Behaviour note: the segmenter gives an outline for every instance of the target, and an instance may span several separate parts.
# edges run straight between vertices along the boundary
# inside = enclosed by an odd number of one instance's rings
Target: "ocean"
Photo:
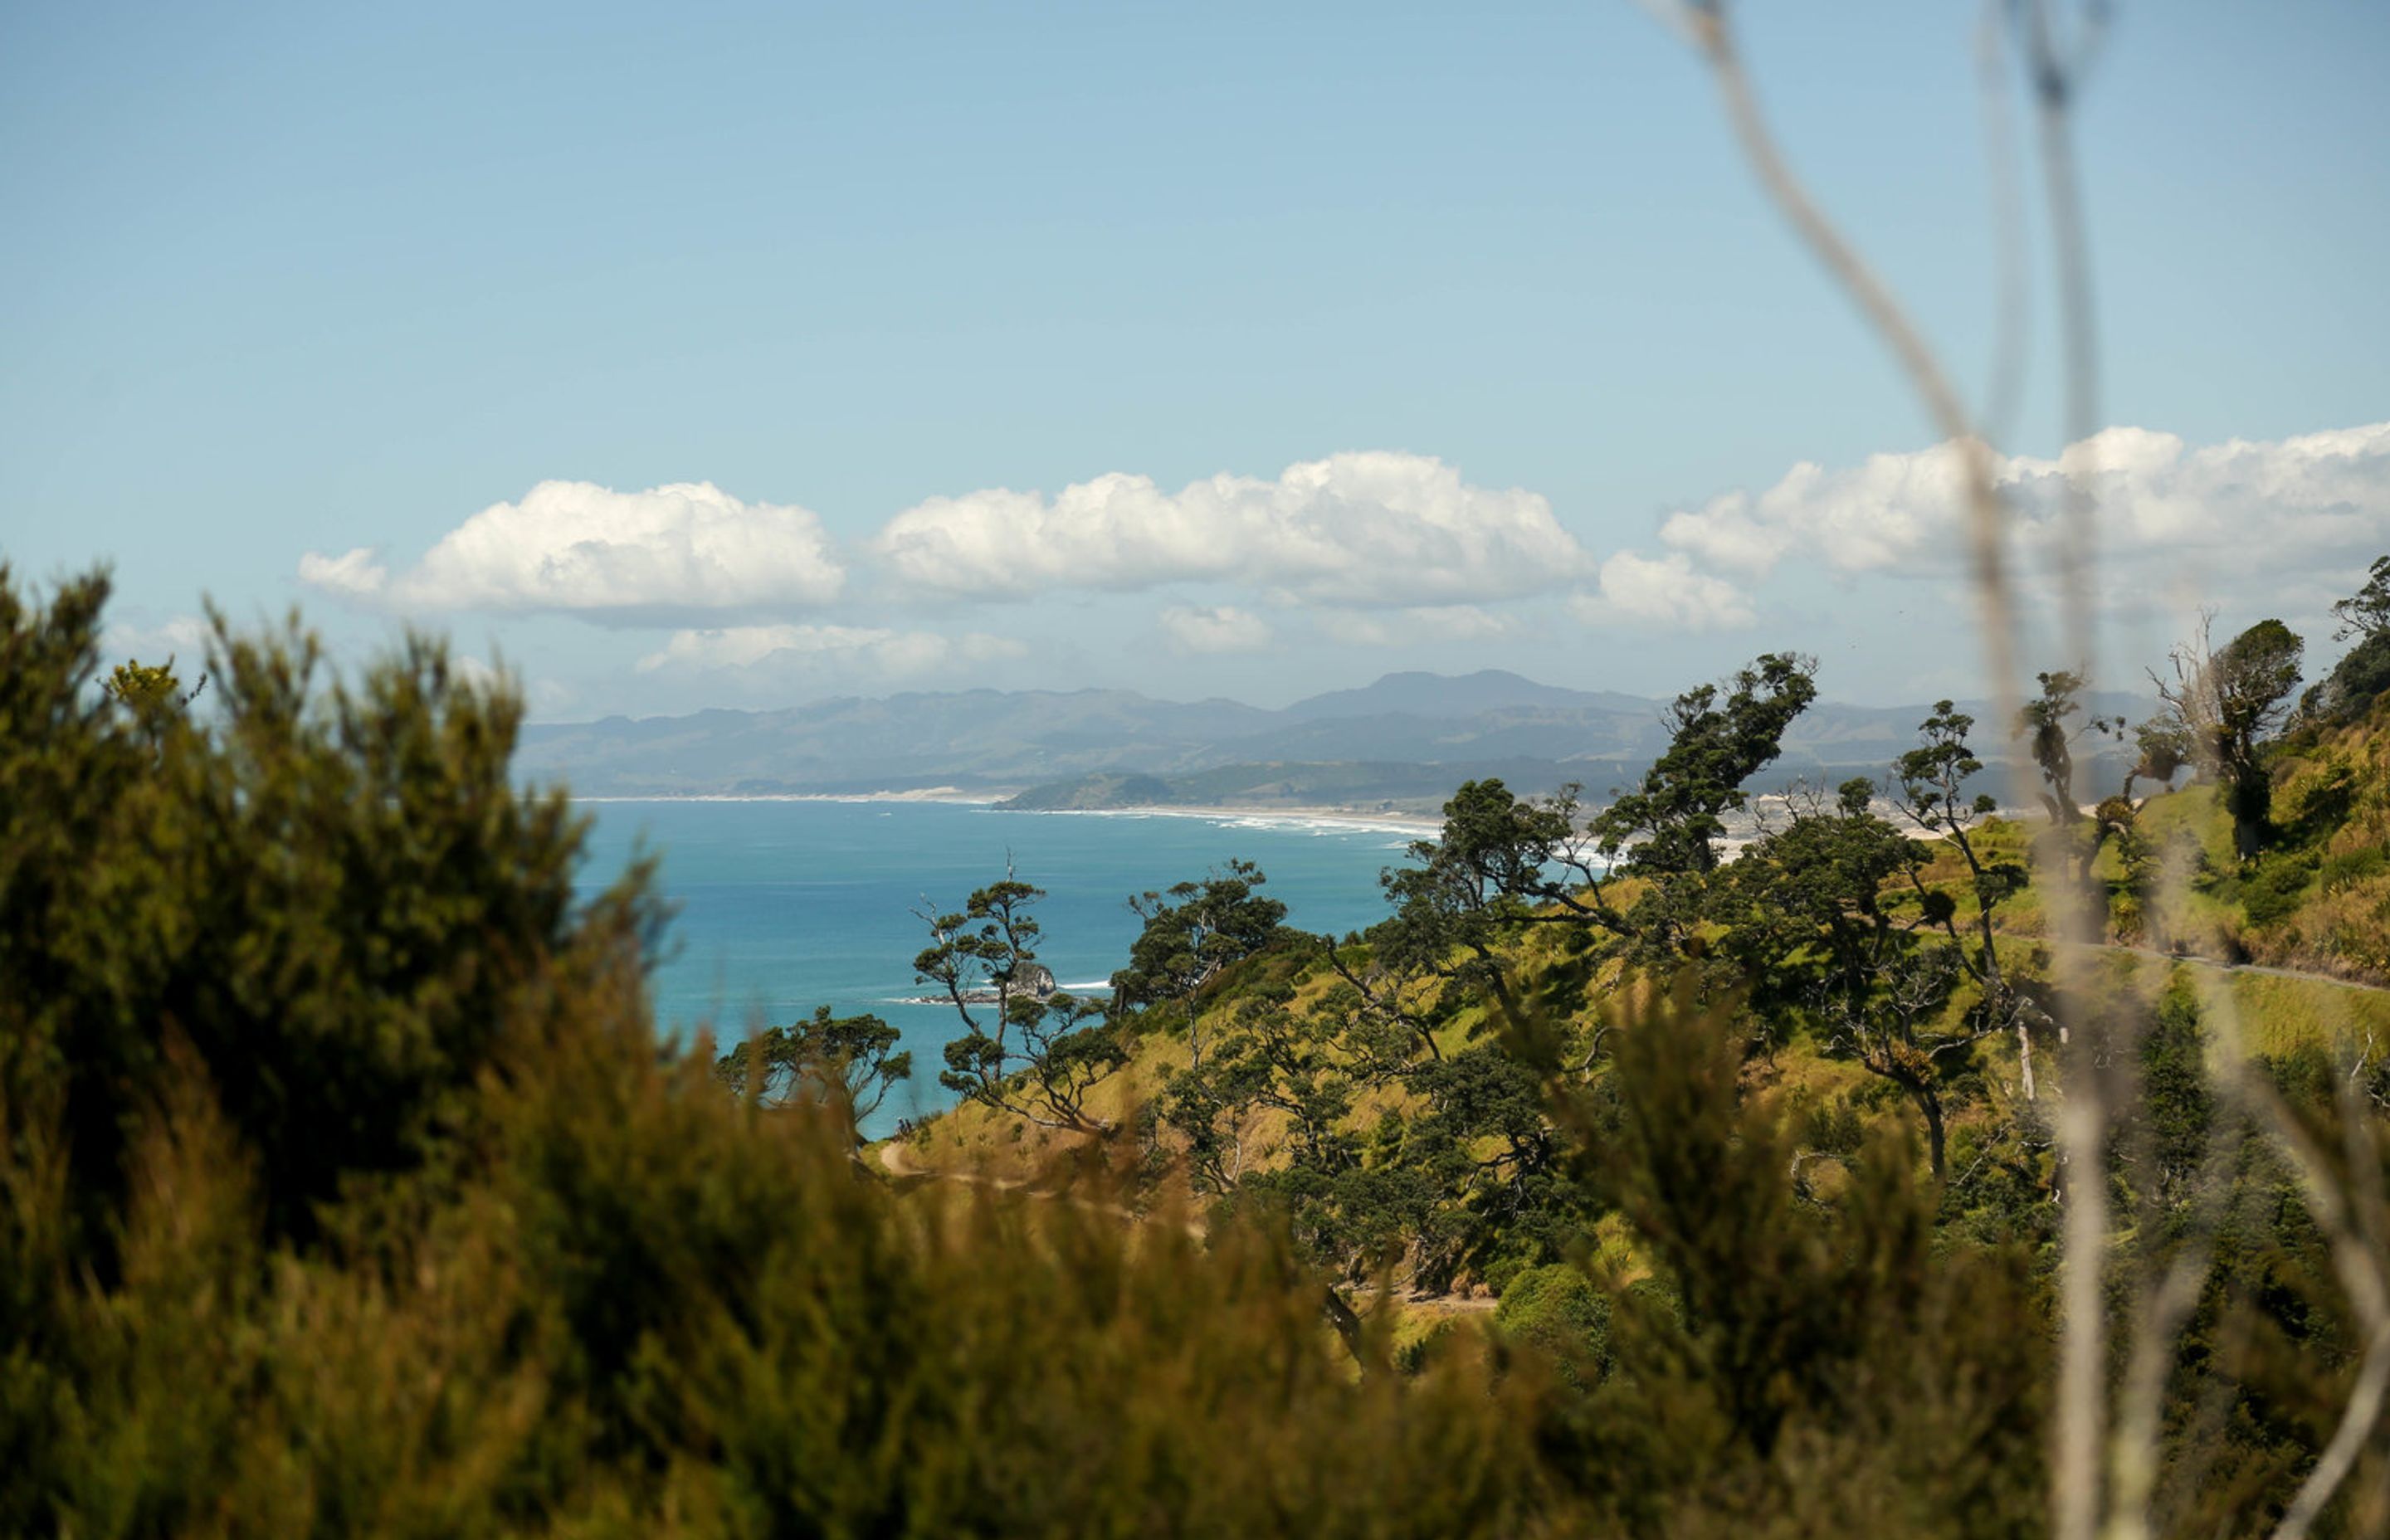
[[[937,1083],[944,1045],[962,1030],[952,1008],[906,1003],[920,994],[910,963],[928,940],[916,910],[958,911],[971,890],[1002,878],[1009,858],[1017,875],[1048,894],[1034,912],[1045,928],[1038,956],[1065,986],[1102,984],[1122,963],[1141,923],[1125,904],[1130,895],[1195,879],[1236,857],[1259,864],[1294,927],[1340,934],[1373,924],[1386,913],[1377,877],[1425,829],[1328,818],[1144,814],[1005,812],[984,805],[913,802],[697,800],[583,802],[594,820],[582,880],[591,892],[612,880],[640,847],[661,854],[661,887],[676,910],[653,984],[660,1033],[680,1040],[705,1027],[726,1044],[758,1025],[784,1024],[827,1003],[836,1014],[877,1013],[899,1029],[915,1059],[912,1085],[891,1096],[869,1132],[951,1105]]]

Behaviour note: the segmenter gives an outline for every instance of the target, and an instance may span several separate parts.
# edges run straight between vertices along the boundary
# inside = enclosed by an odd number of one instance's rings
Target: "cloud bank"
[[[2128,563],[2167,557],[2206,566],[2220,558],[2277,571],[2383,544],[2390,524],[2390,422],[2270,441],[2196,446],[2171,433],[2115,427],[2069,447],[2056,460],[2016,456],[1998,460],[1998,483],[2011,511],[2011,532],[2028,558],[2055,544],[2072,475],[2097,493],[2100,540],[2106,558]],[[1955,449],[1946,444],[1910,453],[1879,455],[1839,471],[1803,462],[1763,493],[1734,492],[1667,518],[1659,533],[1664,544],[1706,567],[1762,579],[1789,558],[1806,559],[1837,573],[1939,573],[1955,570],[1960,560],[1960,485]]]
[[[1273,481],[1223,474],[1166,494],[1149,477],[1114,473],[1066,487],[1053,497],[998,489],[932,499],[895,516],[871,543],[874,554],[907,585],[953,596],[1020,599],[1064,589],[1136,590],[1176,582],[1233,583],[1296,602],[1362,608],[1460,604],[1510,598],[1563,586],[1590,566],[1587,555],[1538,494],[1473,486],[1440,460],[1406,453],[1348,453],[1292,466]]]
[[[1014,601],[1070,597],[1033,612],[1060,634],[1101,596],[1161,592],[1143,611],[1163,648],[1183,658],[1224,658],[1328,642],[1382,648],[1451,648],[1533,636],[1554,617],[1650,637],[1750,629],[1779,605],[1815,609],[1818,584],[1964,580],[1959,458],[1947,443],[1833,468],[1804,461],[1761,490],[1739,489],[1665,516],[1647,540],[1595,553],[1531,490],[1480,487],[1435,457],[1388,452],[1342,454],[1290,466],[1274,479],[1222,474],[1166,493],[1150,476],[1107,473],[1047,494],[991,488],[910,507],[841,547],[804,507],[744,501],[706,481],[623,493],[582,481],[550,481],[465,519],[408,567],[370,547],[302,556],[299,574],[313,588],[382,610],[569,615],[660,634],[636,666],[643,674],[911,677],[1024,653],[1021,640],[981,631],[914,630],[888,623],[887,609],[917,599],[1019,616]],[[2097,491],[2103,600],[2112,618],[2144,604],[2202,601],[2315,616],[2390,540],[2390,422],[2272,440],[2195,445],[2172,433],[2114,427],[2049,459],[2014,456],[1996,461],[2012,543],[2029,579],[2059,547],[2071,477]]]

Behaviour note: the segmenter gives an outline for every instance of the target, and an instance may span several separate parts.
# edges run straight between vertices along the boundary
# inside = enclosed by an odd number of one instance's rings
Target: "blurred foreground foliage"
[[[643,866],[599,892],[575,888],[580,828],[559,793],[525,796],[508,778],[520,703],[418,641],[346,685],[329,680],[305,635],[216,638],[203,710],[172,678],[113,693],[99,685],[99,579],[29,597],[0,573],[0,1533],[79,1535],[1282,1535],[2037,1534],[2046,1519],[2047,1230],[2031,1200],[1985,1200],[1981,1168],[2033,1161],[1970,1131],[1952,1151],[1977,1186],[1932,1184],[1895,1118],[1837,1134],[1832,1183],[1806,1171],[1820,1119],[1751,1091],[1752,1042],[1731,1003],[1690,986],[1625,1011],[1597,1074],[1556,1060],[1530,1031],[1487,1037],[1422,1081],[1433,1106],[1493,1108],[1504,1183],[1561,1192],[1498,1318],[1396,1354],[1385,1275],[1348,1336],[1291,1193],[1193,1218],[1140,1189],[1137,1129],[1075,1145],[1070,1170],[1032,1185],[894,1177],[857,1147],[833,1075],[788,1096],[655,1040],[644,978],[662,915]],[[2175,1528],[2225,1534],[2280,1497],[2327,1435],[2355,1348],[2289,1176],[2249,1154],[2179,1372]],[[2151,1084],[2178,1086],[2145,1136],[2192,1167],[2219,1112],[2199,1091],[2197,1023],[2182,1020]],[[890,1048],[862,1020],[839,1022],[838,1065]],[[2284,1072],[2329,1121],[2333,1064]],[[2319,1142],[2378,1161],[2380,1139],[2327,1128]],[[1426,1155],[1460,1170],[1482,1148],[1457,1133]],[[2361,1499],[2332,1510],[2345,1533],[2381,1520]],[[2147,1223],[2179,1224],[2184,1202],[2150,1193]]]

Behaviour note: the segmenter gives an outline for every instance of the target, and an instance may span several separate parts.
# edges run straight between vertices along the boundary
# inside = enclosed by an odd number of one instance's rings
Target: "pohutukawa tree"
[[[2127,725],[2122,716],[2109,717],[2087,711],[2082,699],[2087,679],[2082,670],[2062,670],[2038,674],[2039,697],[2026,703],[2018,714],[2017,734],[2024,742],[2042,779],[2042,800],[2050,820],[2055,857],[2073,867],[2076,883],[2087,883],[2101,847],[2120,827],[2113,809],[2104,807],[2088,816],[2077,799],[2074,747],[2086,737],[2121,739]]]
[[[818,1007],[812,1017],[785,1027],[774,1027],[734,1046],[716,1060],[715,1076],[734,1092],[768,1108],[818,1106],[844,1119],[853,1134],[911,1073],[912,1055],[897,1051],[900,1033],[875,1013],[836,1018],[827,1005]]]
[[[1190,1067],[1201,1068],[1205,1047],[1201,1006],[1203,995],[1227,969],[1279,939],[1287,905],[1255,892],[1268,880],[1255,863],[1234,859],[1199,882],[1180,882],[1165,892],[1147,892],[1129,900],[1129,906],[1145,922],[1130,949],[1129,964],[1111,978],[1115,1014],[1175,1005],[1187,1031]]]
[[[1677,697],[1666,714],[1672,740],[1634,791],[1620,795],[1592,823],[1605,852],[1638,874],[1707,874],[1719,864],[1719,842],[1727,831],[1722,815],[1748,805],[1742,783],[1780,757],[1786,728],[1816,699],[1816,659],[1790,652],[1762,655],[1724,686],[1704,684]]]
[[[1725,929],[1721,944],[1752,979],[1751,1003],[1765,1016],[1790,1009],[1814,1012],[1830,1045],[1900,1089],[1925,1123],[1932,1170],[1938,1180],[1945,1172],[1947,1082],[1970,1059],[1972,1046],[2003,1024],[1975,1012],[1953,1021],[1947,1010],[1955,987],[1969,972],[1961,945],[1951,936],[1939,907],[1911,916],[1887,901],[1898,883],[1914,882],[1930,857],[1923,845],[1872,811],[1877,788],[1863,776],[1844,783],[1831,800],[1815,792],[1792,798],[1790,823],[1763,836],[1724,872],[1705,913]]]
[[[2332,610],[2338,622],[2333,640],[2368,639],[2390,633],[2390,554],[2376,558],[2370,568],[2368,582],[2355,594],[2333,604]]]
[[[1003,880],[972,892],[960,913],[922,912],[932,943],[915,957],[916,975],[953,1006],[966,1028],[963,1035],[944,1046],[941,1084],[964,1099],[1050,1129],[1108,1135],[1114,1123],[1087,1111],[1086,1097],[1099,1081],[1127,1061],[1127,1051],[1105,1005],[1032,984],[1049,978],[1034,960],[1042,928],[1029,912],[1046,894],[1009,872]]]
[[[1895,804],[1921,830],[1945,841],[1960,856],[1968,870],[1973,914],[1965,923],[1973,933],[1972,946],[1962,933],[1959,905],[1948,893],[1928,887],[1915,867],[1907,874],[1926,922],[1942,930],[1954,948],[1958,961],[1981,989],[1980,1018],[1991,1027],[2013,1025],[2018,1046],[2021,1075],[2026,1099],[2035,1098],[2030,1027],[2037,1013],[2003,969],[1995,941],[1994,912],[1999,903],[2025,888],[2031,878],[2024,866],[1996,858],[1975,839],[1976,827],[1998,810],[1996,798],[1968,789],[1984,764],[1968,741],[1975,719],[1944,699],[1920,726],[1920,745],[1903,754],[1894,768],[1900,788]]]
[[[2279,620],[2261,620],[2219,649],[2210,648],[2211,614],[2203,616],[2196,635],[2171,652],[2171,680],[2152,670],[2151,676],[2202,774],[2218,782],[2233,823],[2236,853],[2245,861],[2260,853],[2270,834],[2271,778],[2261,751],[2287,719],[2302,668],[2304,642]]]

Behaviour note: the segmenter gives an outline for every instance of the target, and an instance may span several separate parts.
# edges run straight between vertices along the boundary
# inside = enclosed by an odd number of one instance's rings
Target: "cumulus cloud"
[[[1016,639],[977,633],[952,637],[935,633],[835,625],[777,624],[712,629],[686,629],[675,633],[662,649],[638,661],[638,672],[777,670],[867,673],[889,678],[918,674],[955,661],[983,661],[1022,655],[1027,648]]]
[[[839,597],[846,575],[816,515],[799,506],[743,502],[708,482],[670,484],[644,492],[620,493],[585,481],[541,481],[518,502],[493,504],[446,534],[410,570],[393,577],[368,548],[332,558],[311,552],[301,558],[302,580],[325,591],[400,610],[473,610],[498,613],[562,612],[614,623],[655,623],[705,616],[752,615],[824,605]]]
[[[1267,647],[1273,636],[1269,626],[1262,618],[1234,607],[1181,606],[1165,607],[1157,617],[1158,624],[1175,651],[1197,654],[1223,654],[1258,651]]]
[[[1622,550],[1601,563],[1597,590],[1573,595],[1569,606],[1582,620],[1593,624],[1627,624],[1690,631],[1726,630],[1751,625],[1756,619],[1750,597],[1729,581],[1698,571],[1690,558],[1679,550],[1654,558]]]
[[[2377,546],[2390,520],[2390,422],[2273,441],[2193,445],[2176,435],[2134,428],[2113,428],[2068,448],[2056,459],[1999,457],[1996,472],[2019,545],[2029,557],[2052,545],[2065,512],[2069,476],[2081,478],[2098,494],[2100,541],[2107,558],[2129,562],[2164,557],[2201,565],[2257,566],[2275,572]],[[1961,486],[1954,447],[1947,444],[1911,453],[1880,455],[1841,470],[1804,462],[1763,493],[1734,492],[1665,520],[1660,536],[1667,545],[1708,567],[1760,578],[1789,558],[1805,558],[1840,574],[1944,572],[1960,561]]]
[[[1274,481],[1221,474],[1171,494],[1143,475],[1110,474],[1067,487],[1056,496],[994,489],[924,502],[890,520],[874,541],[874,552],[906,584],[946,594],[1020,599],[1059,589],[1137,589],[1177,581],[1229,581],[1292,600],[1363,608],[1461,604],[1513,597],[1563,586],[1589,569],[1587,556],[1538,494],[1477,487],[1438,459],[1404,453],[1348,453],[1290,467]]]

